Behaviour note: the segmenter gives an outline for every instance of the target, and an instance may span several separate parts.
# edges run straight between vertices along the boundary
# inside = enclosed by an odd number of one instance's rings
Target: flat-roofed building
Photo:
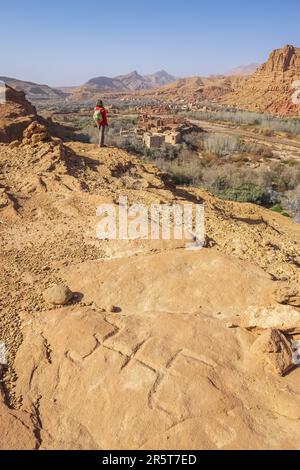
[[[144,145],[148,148],[160,148],[163,144],[165,141],[165,136],[162,134],[151,134],[145,133],[144,136]]]
[[[172,132],[164,134],[165,138],[165,142],[172,145],[175,145],[179,143],[181,139],[181,134],[178,132]]]

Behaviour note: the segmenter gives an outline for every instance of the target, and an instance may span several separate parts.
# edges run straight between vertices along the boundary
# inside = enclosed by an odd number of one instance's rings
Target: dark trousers
[[[102,147],[104,146],[105,138],[105,127],[104,125],[100,125],[99,128],[99,146]]]

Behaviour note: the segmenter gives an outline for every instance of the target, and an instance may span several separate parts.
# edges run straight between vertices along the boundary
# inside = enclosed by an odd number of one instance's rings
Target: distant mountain
[[[176,77],[173,76],[162,70],[153,74],[144,76],[140,75],[136,70],[128,74],[118,76],[114,78],[104,77],[102,76],[91,79],[80,88],[86,90],[90,89],[92,91],[139,91],[158,87],[177,81]]]
[[[134,71],[126,75],[122,75],[115,78],[118,80],[122,83],[124,90],[133,91],[137,91],[149,88],[149,85],[145,77],[141,76],[137,71]]]
[[[169,74],[166,71],[162,70],[160,71],[155,73],[151,75],[146,75],[144,78],[153,88],[158,87],[172,83],[176,82],[178,78]]]
[[[261,64],[254,63],[252,64],[246,65],[242,65],[238,67],[234,68],[230,70],[223,75],[227,76],[246,76],[251,75],[256,72],[256,71],[260,65]]]
[[[97,92],[131,92],[152,89],[175,82],[177,79],[163,70],[153,74],[144,76],[135,71],[125,75],[121,75],[113,78],[102,76],[93,78],[80,87],[57,87],[53,88],[47,85],[34,83],[35,82],[25,81],[9,77],[0,76],[0,81],[4,82],[9,86],[19,91],[23,91],[26,95],[27,99],[31,101],[38,100],[47,100],[65,98],[73,95],[87,98]]]
[[[78,87],[77,90],[82,88],[87,89],[93,91],[97,91],[101,90],[102,91],[121,91],[125,87],[124,86],[120,80],[112,78],[101,76],[92,79],[85,83],[82,87]]]
[[[0,76],[0,81],[5,82],[9,86],[18,91],[23,91],[26,95],[29,100],[42,99],[54,99],[63,98],[67,96],[65,93],[58,89],[51,88],[47,85],[43,85],[32,82],[24,81],[13,78]]]

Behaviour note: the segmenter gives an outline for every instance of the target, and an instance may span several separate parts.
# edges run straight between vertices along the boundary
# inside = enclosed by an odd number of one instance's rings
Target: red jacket
[[[103,107],[96,106],[95,108],[95,112],[96,111],[100,110],[102,115],[102,120],[97,122],[99,127],[103,125],[107,127],[108,126],[107,113],[106,109]]]

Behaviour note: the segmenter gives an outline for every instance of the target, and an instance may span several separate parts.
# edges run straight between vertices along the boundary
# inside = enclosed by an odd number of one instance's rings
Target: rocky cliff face
[[[69,127],[65,127],[53,122],[51,119],[45,119],[38,115],[37,116],[36,108],[27,100],[23,91],[18,91],[6,85],[5,88],[5,103],[0,104],[0,143],[20,143],[25,138],[26,140],[26,131],[28,127],[30,127],[29,134],[31,131],[34,140],[40,141],[49,139],[51,135],[59,138],[72,137],[73,128]]]
[[[281,49],[274,50],[271,54],[267,62],[260,67],[253,75],[243,81],[236,91],[227,95],[222,101],[242,109],[265,112],[278,115],[299,115],[300,111],[300,104],[294,104],[292,98],[295,91],[292,87],[294,81],[300,80],[300,48],[288,45]]]
[[[26,100],[24,92],[14,90],[14,89],[8,86],[5,86],[5,94],[6,104],[0,104],[0,142],[8,143],[22,138],[23,132],[29,124],[33,122],[37,117],[35,107],[33,106]]]
[[[275,50],[270,54],[268,61],[259,68],[258,74],[267,73],[289,73],[293,78],[295,74],[300,73],[300,48],[296,48],[292,45],[288,45],[283,48]]]

